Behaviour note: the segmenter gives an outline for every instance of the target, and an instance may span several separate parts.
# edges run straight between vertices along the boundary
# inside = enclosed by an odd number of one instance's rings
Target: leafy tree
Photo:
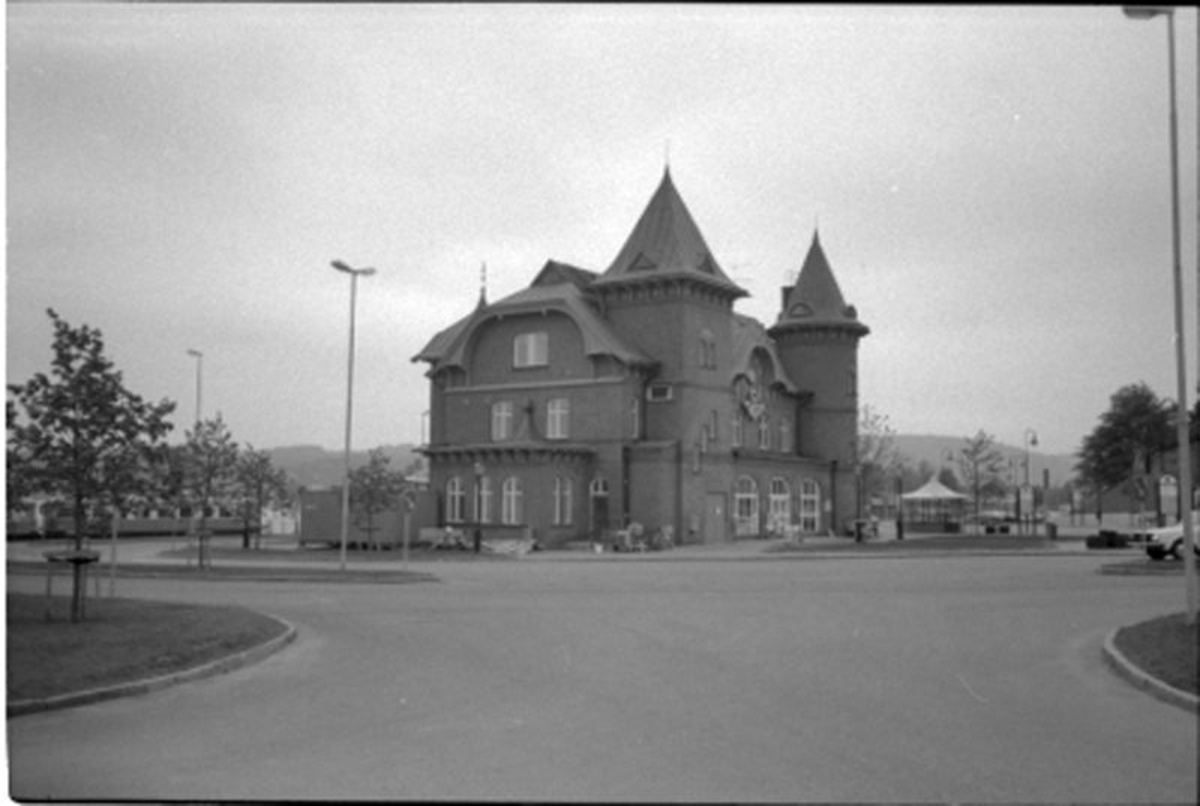
[[[1000,495],[1004,493],[1003,473],[1005,466],[1005,460],[993,436],[981,429],[972,437],[964,438],[964,445],[959,451],[956,458],[958,470],[964,480],[966,489],[971,491],[977,524],[982,500]]]
[[[199,507],[200,514],[198,531],[199,549],[198,565],[202,568],[210,566],[208,518],[215,505],[228,505],[234,492],[239,448],[219,414],[214,418],[198,422],[193,430],[189,431],[184,449],[184,486],[190,500]]]
[[[147,453],[173,427],[166,419],[176,405],[167,399],[153,405],[125,388],[122,375],[105,355],[102,332],[85,325],[75,329],[51,310],[47,310],[54,326],[53,357],[50,374],[37,373],[28,382],[7,387],[25,417],[8,415],[8,455],[15,455],[29,489],[63,498],[70,505],[76,551],[83,550],[83,541],[89,530],[89,519],[104,503],[111,503],[116,495],[134,490],[144,481],[130,470],[146,459]],[[71,613],[72,622],[81,620],[83,610],[82,573],[76,564]]]
[[[375,533],[378,528],[375,524],[376,517],[383,512],[396,507],[405,485],[403,473],[389,469],[390,460],[381,447],[370,451],[367,464],[351,471],[349,479],[350,485],[350,507],[357,526],[367,533],[369,546],[377,548]]]
[[[256,548],[260,547],[262,513],[267,507],[281,505],[288,501],[288,480],[286,472],[274,466],[269,452],[256,450],[248,444],[238,457],[235,470],[236,500],[236,509],[243,526],[243,549],[250,548],[250,536],[253,531]]]
[[[1084,438],[1075,469],[1080,478],[1100,497],[1106,490],[1123,487],[1142,501],[1147,486],[1145,479],[1151,470],[1154,458],[1175,445],[1173,422],[1177,407],[1174,402],[1161,400],[1144,382],[1123,387],[1110,397],[1110,409],[1101,415],[1099,424]]]

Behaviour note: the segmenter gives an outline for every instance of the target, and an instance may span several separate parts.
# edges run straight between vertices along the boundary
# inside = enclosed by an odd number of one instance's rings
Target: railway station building
[[[585,540],[605,541],[612,531],[636,523],[679,544],[717,542],[776,534],[824,533],[845,528],[856,515],[857,349],[868,330],[844,299],[815,231],[794,284],[782,288],[778,316],[768,325],[734,311],[735,302],[748,294],[720,268],[667,171],[611,265],[599,272],[552,260],[535,273],[529,287],[489,304],[482,295],[473,311],[434,335],[413,360],[429,364],[429,443],[424,446],[440,526],[481,526],[488,536],[520,529],[547,547]]]

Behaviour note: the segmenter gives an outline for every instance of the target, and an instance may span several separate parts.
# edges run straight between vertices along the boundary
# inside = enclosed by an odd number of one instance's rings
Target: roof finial
[[[664,172],[669,174],[670,162],[670,139],[666,137],[664,144]]]
[[[481,262],[480,277],[480,294],[479,305],[481,307],[486,305],[487,271],[486,261]]]

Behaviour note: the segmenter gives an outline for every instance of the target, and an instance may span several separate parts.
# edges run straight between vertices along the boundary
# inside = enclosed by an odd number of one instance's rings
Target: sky
[[[345,425],[351,282],[330,261],[378,270],[357,284],[353,443],[356,449],[421,441],[429,396],[425,364],[410,361],[436,332],[470,312],[479,297],[482,265],[492,301],[526,287],[549,258],[601,272],[612,263],[667,167],[720,266],[752,295],[734,308],[771,325],[778,313],[781,287],[795,279],[816,229],[845,298],[871,330],[858,349],[860,399],[902,434],[989,435],[1018,447],[1035,431],[1040,453],[1074,453],[1120,387],[1144,381],[1161,397],[1176,400],[1167,22],[1126,20],[1117,6],[1022,7],[618,5],[10,4],[6,5],[7,111],[6,378],[16,384],[50,367],[51,307],[71,324],[97,327],[128,388],[150,400],[174,399],[178,437],[195,418],[198,368],[202,417],[220,414],[237,441],[262,448],[306,443],[341,450]],[[1191,406],[1198,386],[1196,9],[1183,8],[1176,23],[1187,396]]]

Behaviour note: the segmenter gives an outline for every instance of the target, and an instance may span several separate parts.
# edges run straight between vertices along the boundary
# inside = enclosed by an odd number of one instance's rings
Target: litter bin
[[[1047,538],[1050,540],[1057,540],[1057,524],[1046,521],[1045,526]]]

